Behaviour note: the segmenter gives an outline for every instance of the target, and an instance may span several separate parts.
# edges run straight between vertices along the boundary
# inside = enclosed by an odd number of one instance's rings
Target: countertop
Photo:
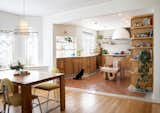
[[[96,54],[85,55],[79,56],[68,56],[56,57],[57,58],[75,58],[88,57],[93,57],[99,55],[98,53]]]

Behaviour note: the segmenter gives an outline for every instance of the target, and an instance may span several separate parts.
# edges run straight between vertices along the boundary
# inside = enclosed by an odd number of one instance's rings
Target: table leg
[[[18,93],[19,91],[18,85],[14,84],[14,93]]]
[[[105,80],[108,80],[108,74],[109,73],[105,72]]]
[[[21,89],[22,93],[22,113],[32,113],[32,99],[31,90],[31,86],[29,85],[22,85]]]
[[[65,85],[64,76],[60,76],[60,105],[61,111],[64,111],[65,109]]]

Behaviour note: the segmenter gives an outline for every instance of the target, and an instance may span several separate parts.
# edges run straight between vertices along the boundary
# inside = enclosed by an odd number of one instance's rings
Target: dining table
[[[14,83],[16,93],[17,92],[21,92],[22,100],[22,113],[32,113],[32,86],[45,82],[50,81],[54,79],[59,79],[60,89],[60,110],[63,111],[65,110],[65,87],[64,74],[62,73],[53,73],[45,71],[36,71],[38,70],[27,71],[30,73],[27,75],[15,75],[15,71],[13,70],[6,70],[4,71],[0,71],[0,80],[7,78]],[[17,88],[20,87],[22,88]],[[20,91],[18,90],[21,89]]]

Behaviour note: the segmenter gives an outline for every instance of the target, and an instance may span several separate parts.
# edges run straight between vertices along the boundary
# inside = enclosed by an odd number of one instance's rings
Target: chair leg
[[[56,90],[57,89],[53,90],[54,94],[54,98],[56,99]]]
[[[56,102],[59,102],[60,99],[58,98],[59,96],[58,92],[59,94],[59,88],[58,88],[53,90],[54,98]]]
[[[8,113],[10,112],[10,105],[8,105]]]
[[[38,100],[40,111],[42,113],[42,110],[39,98],[37,98]]]
[[[48,111],[48,107],[49,99],[50,92],[48,90],[47,102],[46,109],[46,113]]]
[[[4,113],[6,113],[6,103],[4,103],[3,109]]]

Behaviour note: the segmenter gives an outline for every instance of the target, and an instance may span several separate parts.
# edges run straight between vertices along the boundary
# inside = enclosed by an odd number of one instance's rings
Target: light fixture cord
[[[26,9],[25,4],[25,0],[23,0],[23,10],[24,18],[26,16],[25,11],[25,7]]]

